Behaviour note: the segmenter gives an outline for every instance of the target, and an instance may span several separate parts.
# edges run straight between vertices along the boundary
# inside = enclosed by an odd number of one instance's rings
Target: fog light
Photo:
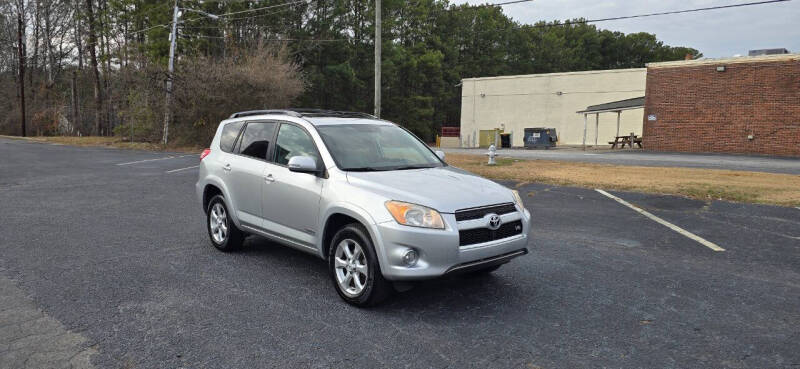
[[[414,250],[408,250],[403,256],[403,262],[406,266],[410,267],[415,265],[416,264],[418,259],[418,255],[416,251]]]

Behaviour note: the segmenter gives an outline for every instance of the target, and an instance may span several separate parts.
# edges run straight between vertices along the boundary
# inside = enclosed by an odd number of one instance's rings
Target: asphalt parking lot
[[[635,368],[800,368],[800,209],[718,202],[708,203],[676,197],[617,192],[612,194],[658,218],[726,250],[718,252],[594,190],[532,184],[519,187],[533,216],[531,252],[486,277],[454,277],[424,283],[371,310],[354,308],[341,301],[329,282],[324,261],[252,236],[240,253],[222,254],[207,241],[203,215],[194,194],[198,156],[96,148],[82,148],[0,139],[0,367],[197,368],[317,367],[558,368],[594,367]]]

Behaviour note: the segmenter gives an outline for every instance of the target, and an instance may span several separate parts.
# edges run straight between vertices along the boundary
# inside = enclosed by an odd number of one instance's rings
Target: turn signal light
[[[208,148],[207,148],[203,150],[200,156],[200,160],[202,160],[211,153],[211,150]]]

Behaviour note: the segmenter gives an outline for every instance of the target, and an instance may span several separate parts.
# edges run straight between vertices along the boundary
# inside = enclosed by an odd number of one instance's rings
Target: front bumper
[[[465,263],[454,266],[450,268],[446,271],[446,274],[453,274],[466,273],[483,269],[489,267],[506,263],[512,259],[529,253],[527,249],[522,249],[516,251],[496,256]]]
[[[398,281],[428,279],[442,276],[446,274],[478,269],[508,262],[512,259],[527,253],[528,235],[530,228],[530,213],[523,208],[522,211],[501,215],[503,223],[521,220],[523,227],[521,234],[498,240],[464,246],[459,246],[459,230],[479,227],[474,221],[457,222],[454,214],[442,214],[446,225],[444,230],[430,229],[405,226],[392,221],[376,224],[374,235],[376,250],[380,261],[382,273],[386,279]],[[415,250],[420,258],[414,266],[408,267],[402,262],[402,256],[410,249]]]

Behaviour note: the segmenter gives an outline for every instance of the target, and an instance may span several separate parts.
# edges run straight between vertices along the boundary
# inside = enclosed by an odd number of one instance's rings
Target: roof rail
[[[291,110],[299,113],[304,117],[340,117],[363,118],[370,118],[375,119],[376,117],[367,113],[346,111],[340,111],[320,109],[293,109]]]
[[[296,117],[302,117],[299,113],[289,110],[272,109],[270,110],[256,110],[248,111],[233,113],[228,119],[238,118],[256,115],[271,114],[283,114],[290,115]]]
[[[366,113],[358,112],[340,111],[320,109],[273,109],[269,110],[256,110],[233,113],[228,119],[238,118],[256,115],[271,114],[284,114],[296,117],[328,117],[351,118],[359,118],[378,119],[374,116]]]

